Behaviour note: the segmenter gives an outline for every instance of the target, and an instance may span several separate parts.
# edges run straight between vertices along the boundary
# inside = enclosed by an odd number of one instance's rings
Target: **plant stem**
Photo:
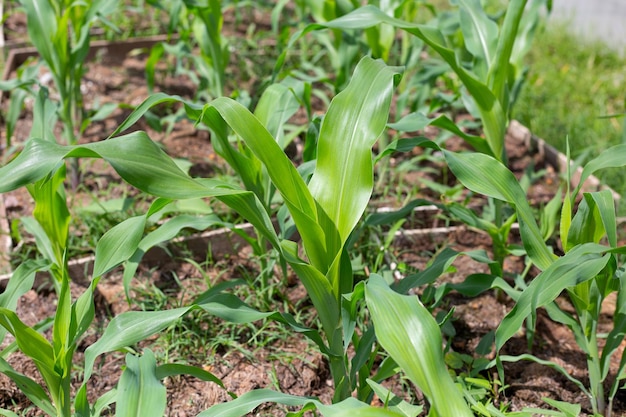
[[[329,365],[334,384],[335,391],[333,397],[333,403],[337,403],[351,396],[352,392],[352,383],[350,380],[350,375],[346,360],[347,360],[346,356],[344,352],[342,335],[343,331],[342,327],[339,325],[330,341],[331,346],[330,347]]]

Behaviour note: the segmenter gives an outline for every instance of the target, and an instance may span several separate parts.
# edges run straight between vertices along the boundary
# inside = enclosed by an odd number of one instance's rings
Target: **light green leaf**
[[[200,368],[194,366],[183,364],[166,364],[156,367],[156,376],[160,381],[168,377],[182,375],[189,375],[204,381],[214,382],[214,383],[225,389],[223,382],[213,374]]]
[[[444,360],[441,335],[439,327],[430,313],[420,302],[417,297],[400,295],[389,288],[382,277],[372,273],[366,286],[366,299],[372,318],[378,341],[411,380],[426,395],[437,416],[474,416],[447,370]]]
[[[206,106],[201,118],[202,122],[213,130],[223,130],[225,122],[245,143],[260,161],[264,164],[273,183],[279,191],[293,218],[301,235],[303,243],[311,262],[322,270],[327,264],[327,257],[324,242],[325,231],[319,226],[316,204],[304,181],[278,144],[256,117],[240,104],[232,99],[224,98],[218,98]]]
[[[178,235],[183,228],[192,228],[196,230],[201,231],[215,225],[222,225],[221,221],[216,215],[200,216],[201,217],[194,216],[182,215],[170,219],[151,232],[141,239],[137,246],[136,250],[124,265],[123,284],[127,297],[129,297],[130,283],[137,269],[142,258],[148,250],[157,245],[172,239]]]
[[[423,411],[423,406],[419,406],[411,404],[396,396],[393,392],[382,385],[375,382],[375,381],[368,379],[367,383],[385,405],[385,407],[391,410],[396,411],[402,415],[408,417],[415,417]]]
[[[381,60],[376,61],[366,57],[360,61],[347,88],[334,97],[322,122],[318,143],[317,161],[314,173],[309,184],[309,189],[324,214],[317,217],[326,232],[326,243],[331,259],[327,260],[325,271],[341,249],[363,213],[370,199],[373,187],[372,147],[385,128],[388,118],[395,77],[400,69],[386,66]],[[334,229],[339,233],[339,241],[335,240],[334,233],[327,232]]]
[[[472,191],[486,195],[490,197],[505,201],[515,206],[520,225],[520,230],[525,249],[535,264],[542,269],[546,269],[553,261],[554,257],[545,243],[541,232],[535,220],[533,212],[529,205],[525,194],[512,172],[501,163],[487,155],[475,153],[456,153],[444,150],[444,154],[449,167],[462,184]],[[489,175],[485,175],[488,171]]]
[[[313,30],[318,30],[327,27],[341,29],[366,29],[382,23],[386,23],[406,31],[422,40],[443,58],[459,77],[472,96],[478,106],[485,133],[486,139],[489,144],[492,156],[501,159],[503,155],[505,130],[507,122],[505,113],[498,99],[486,84],[478,79],[476,75],[465,69],[460,63],[454,50],[448,47],[444,36],[437,28],[400,20],[389,16],[374,6],[368,5],[357,9],[339,18],[323,24],[316,24],[308,26],[304,30],[293,35],[290,41],[292,43],[300,37]],[[281,64],[280,58],[277,65]]]
[[[174,323],[184,315],[190,311],[193,307],[183,307],[175,309],[158,311],[148,311],[144,312],[134,311],[126,312],[112,319],[99,340],[87,348],[85,352],[85,361],[84,382],[90,378],[96,358],[101,354],[117,350],[134,344],[156,333]]]
[[[161,382],[156,373],[156,360],[151,350],[145,349],[142,356],[138,357],[131,354],[127,354],[126,359],[126,368],[119,379],[117,390],[116,417],[159,416],[163,416],[166,408],[166,389]]]
[[[55,357],[52,345],[40,334],[33,329],[25,325],[14,312],[5,308],[0,308],[0,324],[10,332],[16,339],[19,349],[27,356],[32,359],[45,381],[48,388],[52,391],[50,395],[54,398],[58,398],[56,395],[61,384],[61,377],[57,373],[55,367]]]
[[[49,262],[45,260],[27,260],[18,266],[11,276],[4,290],[0,295],[0,306],[10,310],[14,311],[21,296],[30,290],[34,284],[36,272],[48,270],[50,266]],[[2,327],[0,330],[0,343],[3,341],[6,334],[6,328]]]
[[[620,145],[614,146],[604,151],[598,156],[587,163],[584,167],[577,187],[573,195],[576,196],[584,183],[590,176],[600,169],[621,167],[626,164],[626,144],[622,144]]]
[[[13,381],[23,394],[25,395],[41,410],[52,416],[56,414],[56,411],[53,405],[44,389],[32,379],[14,370],[6,360],[0,357],[0,372],[7,376]]]
[[[324,417],[348,417],[352,416],[375,417],[405,417],[402,415],[387,409],[372,407],[353,398],[349,398],[339,403],[331,405],[326,405],[312,398],[291,395],[267,389],[257,389],[249,392],[231,401],[213,406],[198,415],[197,417],[239,417],[245,415],[264,403],[276,403],[294,407],[301,406],[316,407]]]
[[[602,254],[609,248],[591,243],[587,243],[576,247],[553,263],[545,270],[536,277],[522,293],[515,306],[504,318],[496,331],[496,348],[498,352],[504,344],[519,330],[526,318],[532,314],[536,314],[536,310],[552,302],[567,288],[571,288],[583,282],[593,279],[606,265],[610,258],[610,254]]]
[[[129,218],[115,226],[106,232],[98,242],[96,247],[93,276],[98,277],[130,258],[136,251],[143,236],[146,222],[146,217],[143,215]]]
[[[498,27],[496,23],[488,17],[482,7],[480,0],[457,0],[462,7],[460,9],[460,19],[461,27],[464,37],[465,45],[469,52],[477,58],[484,60],[489,68],[495,59],[496,47],[498,40]]]

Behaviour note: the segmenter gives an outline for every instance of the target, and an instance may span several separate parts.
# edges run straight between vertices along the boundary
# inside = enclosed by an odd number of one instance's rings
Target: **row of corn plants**
[[[170,11],[172,19],[194,17],[183,25],[188,42],[194,32],[200,52],[194,61],[207,94],[189,100],[156,92],[148,98],[104,141],[80,145],[76,132],[77,86],[88,45],[90,23],[110,12],[116,2],[24,1],[31,38],[54,75],[59,93],[70,79],[75,98],[67,98],[71,111],[49,99],[47,90],[30,81],[7,84],[10,88],[25,88],[36,94],[31,135],[17,156],[0,169],[0,193],[26,186],[35,203],[34,215],[23,224],[34,237],[41,257],[17,268],[0,298],[1,337],[11,333],[15,339],[1,355],[1,369],[41,411],[52,416],[99,416],[114,403],[115,416],[163,415],[167,409],[164,378],[185,373],[223,386],[220,380],[205,370],[188,365],[158,364],[150,348],[138,353],[130,348],[198,309],[239,325],[269,319],[309,338],[327,359],[334,385],[333,404],[270,390],[255,390],[203,411],[200,416],[242,416],[266,401],[279,403],[324,415],[411,416],[532,415],[536,410],[507,412],[479,399],[446,369],[440,324],[412,289],[434,283],[457,256],[470,256],[490,265],[490,274],[469,275],[463,283],[446,287],[470,296],[497,289],[516,304],[485,342],[496,346],[496,359],[477,370],[497,369],[501,385],[506,383],[505,362],[531,360],[560,371],[589,397],[594,415],[611,415],[612,403],[626,374],[624,356],[617,371],[609,367],[624,338],[623,246],[618,244],[614,203],[608,191],[581,193],[566,180],[563,200],[559,193],[539,219],[528,203],[524,189],[506,165],[504,136],[522,76],[521,57],[529,47],[544,1],[511,0],[501,21],[486,14],[479,0],[457,1],[456,14],[439,14],[424,2],[377,2],[361,7],[360,2],[295,2],[295,13],[310,23],[291,35],[253,109],[223,94],[228,54],[220,32],[225,4],[218,1],[153,1],[153,5]],[[98,341],[86,349],[80,388],[72,389],[76,348],[95,317],[94,290],[108,272],[122,265],[127,294],[143,254],[151,247],[177,236],[184,227],[198,230],[231,225],[214,216],[173,215],[158,227],[149,227],[176,201],[206,197],[220,201],[254,226],[254,233],[244,236],[259,256],[271,249],[276,264],[294,271],[305,287],[319,319],[319,325],[306,325],[287,312],[254,310],[230,292],[239,282],[218,283],[184,307],[152,312],[126,312],[112,319]],[[458,203],[445,208],[470,226],[485,230],[493,240],[493,260],[484,254],[443,251],[428,268],[394,283],[375,272],[359,282],[353,270],[352,250],[374,190],[375,163],[391,153],[411,150],[415,145],[441,152],[449,169],[467,190],[487,196],[495,207],[493,219],[485,219]],[[74,173],[77,158],[104,159],[125,182],[156,198],[145,214],[128,218],[110,229],[97,243],[91,285],[75,300],[68,271],[68,237],[71,214],[66,201],[66,160]],[[178,102],[189,119],[210,131],[213,147],[239,177],[241,186],[214,178],[191,178],[142,131],[123,134],[157,105]],[[423,50],[438,57],[459,82],[458,96],[481,122],[484,136],[469,135],[448,116],[429,118],[422,107],[411,103],[411,80]],[[546,310],[551,319],[570,328],[588,360],[588,381],[575,380],[563,367],[529,354],[513,357],[498,354],[524,323],[531,343],[539,307]],[[14,313],[19,298],[31,288],[37,271],[49,271],[59,302],[51,320],[29,327]],[[90,404],[87,391],[98,356],[117,350],[127,351],[126,367],[116,387]],[[389,128],[415,132],[428,124],[449,130],[467,140],[475,152],[451,152],[443,144],[420,137],[381,142],[376,158],[372,149]],[[289,69],[292,50],[318,42],[324,46],[332,77],[314,79]],[[427,404],[408,404],[380,384],[398,373],[406,376],[425,396]],[[530,280],[504,280],[504,258],[522,253],[542,272]],[[602,168],[623,166],[626,147],[620,145],[601,154],[584,167],[582,180]],[[322,118],[311,115],[312,81],[331,84],[334,94]],[[16,372],[5,358],[17,349],[34,361],[43,382]],[[618,298],[611,331],[603,336],[598,329],[602,301],[615,292]],[[306,135],[307,162],[297,168],[283,150],[298,134]],[[304,104],[311,125],[292,131],[287,121]],[[49,34],[41,22],[76,22],[70,33]],[[513,222],[519,223],[522,247],[509,247],[509,232]],[[280,14],[291,4],[283,0],[274,7],[273,27],[280,31]],[[420,6],[436,17],[429,24],[413,23]],[[546,243],[554,232],[558,219],[562,255]],[[576,313],[564,310],[554,301],[563,293],[570,299]],[[57,117],[65,127],[66,140],[57,140],[52,127]],[[560,408],[553,415],[576,415],[575,406],[550,402]],[[392,116],[394,96],[407,105]],[[385,400],[383,408],[370,406],[374,394]],[[154,49],[151,59],[157,60],[166,47]],[[401,62],[394,62],[394,51],[401,51]],[[72,176],[70,183],[76,186],[81,176]]]

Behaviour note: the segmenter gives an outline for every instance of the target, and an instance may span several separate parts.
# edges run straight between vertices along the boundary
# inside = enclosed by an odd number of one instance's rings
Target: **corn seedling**
[[[102,157],[129,183],[148,193],[161,197],[146,215],[130,218],[108,232],[99,243],[93,275],[98,276],[133,256],[143,236],[146,219],[172,199],[216,197],[247,218],[294,269],[303,281],[316,308],[322,325],[322,332],[304,327],[287,314],[255,312],[238,299],[221,291],[238,283],[223,283],[209,290],[188,307],[151,313],[132,312],[115,318],[99,341],[86,350],[85,381],[89,378],[96,356],[126,346],[128,337],[139,338],[160,330],[193,309],[200,308],[229,320],[240,323],[269,318],[280,321],[311,338],[328,357],[336,384],[335,402],[348,398],[355,387],[356,369],[352,369],[347,353],[350,340],[358,340],[349,316],[345,317],[346,302],[343,298],[352,291],[353,279],[345,244],[366,206],[372,191],[372,170],[371,147],[386,124],[396,70],[366,57],[358,66],[351,85],[335,98],[321,126],[317,163],[311,182],[307,186],[274,138],[257,118],[235,101],[225,98],[216,99],[202,108],[187,104],[188,113],[207,125],[217,135],[226,134],[229,128],[243,141],[263,164],[300,232],[307,260],[299,258],[297,242],[279,239],[262,203],[255,193],[212,179],[191,179],[142,132],[136,132],[101,142],[67,147],[36,138],[29,140],[21,154],[0,170],[3,181],[0,191],[10,190],[34,179],[46,177],[66,157]],[[158,95],[139,107],[119,129],[123,130],[133,124],[150,105],[175,98]],[[373,340],[369,331],[367,340],[360,344],[358,351],[370,356]],[[132,320],[143,323],[139,334],[137,327],[127,325]],[[370,85],[368,89],[361,88],[361,84]],[[270,394],[264,401],[273,401]],[[359,369],[363,363],[356,361]]]
[[[603,386],[609,371],[610,359],[623,339],[624,331],[622,320],[622,276],[618,257],[625,249],[617,246],[615,210],[612,194],[608,191],[584,194],[576,215],[572,216],[573,201],[585,180],[599,169],[623,166],[623,160],[626,147],[619,145],[607,150],[584,166],[579,184],[571,195],[568,188],[561,212],[560,231],[565,255],[557,257],[544,242],[544,237],[532,214],[524,192],[511,172],[495,159],[482,154],[455,154],[444,150],[447,162],[453,172],[464,185],[473,191],[508,202],[515,208],[524,247],[531,261],[543,271],[519,294],[509,293],[517,303],[498,327],[495,338],[497,352],[510,339],[526,319],[531,342],[538,308],[544,307],[552,319],[567,326],[572,330],[581,349],[587,354],[590,385],[587,389],[583,383],[573,378],[560,366],[528,354],[520,357],[499,356],[498,361],[527,359],[551,366],[564,374],[589,396],[595,413],[610,413],[610,404],[617,391],[626,361],[622,358],[616,379],[609,394],[609,406],[607,410]],[[602,301],[612,292],[616,292],[618,299],[612,328],[607,337],[605,347],[599,350],[597,328]],[[573,315],[560,309],[554,300],[566,290],[577,314]],[[485,172],[497,173],[486,180]],[[605,238],[608,246],[600,243]]]
[[[322,28],[350,30],[371,28],[377,25],[386,24],[402,30],[420,39],[443,59],[456,74],[472,98],[473,104],[482,123],[485,138],[466,134],[452,121],[443,115],[432,119],[418,113],[409,114],[389,126],[400,131],[417,131],[429,124],[458,134],[477,151],[492,156],[501,161],[506,161],[504,142],[511,107],[522,79],[521,58],[528,48],[538,21],[542,0],[532,2],[526,12],[527,0],[513,0],[508,6],[501,28],[487,16],[478,0],[459,0],[459,22],[466,50],[471,56],[470,65],[462,60],[462,53],[450,45],[443,33],[436,27],[413,23],[392,17],[378,8],[370,5],[359,8],[346,15],[323,24],[311,25],[293,36],[292,41],[308,32]],[[494,255],[502,265],[508,252],[507,243],[510,226],[514,221],[515,217],[504,218],[505,211],[500,201],[494,200],[495,217],[493,226],[474,221],[492,236],[494,243]]]
[[[84,108],[81,83],[85,68],[85,62],[89,51],[91,35],[90,30],[97,21],[108,22],[104,19],[117,8],[118,0],[91,0],[87,1],[67,0],[24,0],[20,2],[26,13],[29,38],[50,71],[59,99],[58,115],[63,125],[63,142],[68,145],[75,145],[90,122]],[[74,188],[79,183],[79,172],[78,163],[75,159],[72,163],[71,180]],[[104,107],[102,112],[110,112],[114,108]],[[105,117],[101,112],[98,117]]]
[[[209,97],[197,97],[208,99],[223,96],[225,92],[226,72],[229,62],[229,49],[221,30],[224,22],[222,0],[206,0],[202,1],[190,0],[149,0],[150,4],[168,13],[171,19],[169,27],[170,36],[176,29],[181,38],[174,47],[166,44],[160,44],[153,48],[146,72],[150,87],[154,87],[155,65],[166,52],[173,53],[178,61],[177,72],[186,74],[197,82],[199,95],[205,95]],[[190,61],[192,69],[188,70],[184,69],[184,61]],[[199,54],[192,52],[196,46],[199,50]]]

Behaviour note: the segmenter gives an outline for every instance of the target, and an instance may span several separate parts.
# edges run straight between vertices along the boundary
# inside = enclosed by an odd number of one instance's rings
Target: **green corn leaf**
[[[614,248],[617,247],[617,224],[615,207],[615,203],[611,191],[607,190],[602,190],[602,191],[591,193],[591,195],[598,210],[602,223],[605,234],[608,240],[609,245]]]
[[[159,311],[138,312],[134,311],[126,312],[113,318],[105,330],[101,338],[96,342],[87,348],[85,352],[85,361],[84,382],[89,379],[93,371],[93,366],[97,357],[102,354],[120,349],[134,344],[158,332],[172,324],[178,320],[184,315],[190,311],[193,307],[184,307],[175,309]]]
[[[393,392],[382,385],[368,379],[367,383],[389,410],[396,411],[402,415],[408,417],[417,417],[423,410],[423,406],[419,406],[411,404],[396,396]]]
[[[322,229],[318,223],[318,219],[316,204],[304,181],[278,144],[256,117],[240,104],[233,100],[226,98],[218,98],[205,107],[201,121],[214,131],[221,131],[225,122],[238,135],[265,166],[272,181],[283,198],[299,230],[308,255],[312,263],[320,269],[324,269],[328,257],[324,248],[324,236],[328,231]]]
[[[573,195],[576,196],[589,176],[601,169],[608,168],[623,167],[626,163],[626,144],[620,144],[622,145],[617,145],[605,150],[598,156],[587,163],[584,167],[578,184]]]
[[[577,245],[590,242],[599,243],[604,236],[607,236],[612,247],[616,247],[617,243],[615,209],[612,195],[610,191],[606,190],[596,193],[585,193],[570,226],[567,238],[567,242],[566,251]]]
[[[430,125],[444,129],[462,138],[477,151],[483,153],[488,154],[492,153],[485,139],[479,136],[470,135],[462,131],[451,119],[444,115],[441,115],[434,118],[430,118],[422,113],[416,112],[411,113],[394,123],[389,123],[388,126],[396,130],[410,132],[423,130],[425,127]],[[377,158],[381,158],[380,154]]]
[[[88,416],[89,417],[99,417],[103,411],[116,401],[117,397],[117,390],[118,389],[114,388],[99,397],[94,403],[92,407],[92,410]]]
[[[510,77],[510,64],[511,56],[517,37],[520,22],[526,7],[527,0],[511,0],[508,5],[504,21],[498,38],[498,42],[495,60],[490,67],[488,84],[499,101],[504,111],[508,113],[509,102],[508,98],[509,90],[512,86],[508,85]]]
[[[287,144],[285,140],[284,126],[300,107],[298,100],[293,90],[285,85],[281,84],[271,84],[263,93],[255,109],[254,114],[267,129],[270,134],[275,138],[280,147],[284,149]]]
[[[373,187],[372,147],[385,128],[388,118],[395,77],[400,69],[386,66],[382,61],[376,61],[366,57],[360,61],[347,88],[333,98],[327,113],[322,122],[318,143],[316,168],[309,184],[309,189],[325,216],[317,216],[325,230],[336,228],[339,234],[339,242],[334,241],[334,234],[326,234],[329,253],[333,258],[338,254],[363,213],[370,199]]]
[[[298,248],[295,242],[283,241],[283,253],[287,261],[297,274],[305,287],[313,303],[317,308],[319,317],[323,327],[327,334],[332,334],[338,326],[340,318],[340,309],[339,300],[335,295],[333,288],[327,278],[317,269],[313,266],[299,259],[297,255]]]
[[[58,391],[61,386],[61,378],[58,374],[55,368],[55,357],[53,347],[43,336],[33,329],[25,325],[14,312],[5,308],[0,308],[0,325],[9,331],[15,338],[19,348],[25,355],[32,359],[44,379],[52,397],[58,399]]]
[[[252,192],[243,191],[225,183],[213,180],[194,180],[182,171],[171,158],[166,155],[144,132],[135,132],[127,135],[99,142],[76,146],[63,146],[38,139],[29,140],[21,154],[8,164],[0,168],[0,192],[6,192],[37,181],[50,173],[66,157],[102,158],[109,162],[125,181],[145,192],[160,197],[175,199],[183,199],[203,197],[217,197],[250,221],[278,249],[280,245],[276,233],[264,207]],[[315,227],[314,219],[308,219],[309,227]]]
[[[159,416],[163,416],[166,408],[166,389],[157,376],[156,360],[151,350],[145,349],[142,356],[138,357],[131,354],[127,354],[126,359],[126,367],[119,380],[117,388],[116,417]]]
[[[238,417],[245,415],[264,403],[275,403],[295,407],[305,407],[309,410],[317,408],[324,417],[362,416],[367,417],[404,417],[405,415],[386,409],[372,407],[353,398],[349,398],[339,403],[331,405],[326,405],[312,398],[291,395],[267,389],[260,389],[251,391],[231,401],[213,406],[198,415],[197,417]]]
[[[605,267],[610,258],[610,254],[604,254],[608,248],[591,243],[587,243],[574,248],[565,255],[552,263],[549,267],[537,276],[522,293],[515,306],[504,318],[496,331],[496,348],[499,352],[504,343],[508,340],[519,330],[524,320],[532,314],[536,314],[536,310],[552,302],[565,290],[592,279]]]
[[[56,410],[50,399],[44,389],[32,379],[14,370],[6,360],[0,357],[0,372],[7,376],[13,381],[23,394],[27,396],[39,409],[51,416],[56,415]]]
[[[135,274],[141,260],[147,251],[157,245],[170,240],[179,235],[180,231],[186,228],[191,228],[200,231],[216,225],[223,225],[220,219],[214,215],[202,216],[198,217],[196,216],[183,215],[172,218],[154,230],[144,236],[138,244],[136,250],[124,265],[123,280],[123,284],[127,299],[130,295],[130,283]]]
[[[52,127],[55,126],[57,119],[57,106],[48,99],[48,90],[45,88],[41,88],[38,92],[33,111],[33,122],[29,137],[35,137],[54,142],[56,141]]]
[[[129,218],[118,224],[106,232],[98,242],[96,247],[93,276],[98,277],[130,258],[135,253],[142,238],[146,223],[146,215],[142,215]]]
[[[51,264],[45,260],[27,260],[18,266],[11,276],[4,290],[0,295],[0,307],[14,311],[21,296],[30,290],[34,284],[36,272],[48,270]],[[6,328],[2,327],[0,330],[0,343],[3,341],[6,334]]]
[[[19,0],[26,12],[27,18],[27,27],[29,38],[41,56],[51,68],[54,73],[58,74],[61,67],[59,60],[59,55],[64,51],[55,51],[56,46],[53,42],[53,39],[58,30],[57,20],[51,1],[27,0]]]
[[[525,249],[533,261],[539,268],[544,269],[550,265],[554,258],[544,241],[543,236],[534,218],[533,212],[529,205],[524,192],[512,172],[501,163],[489,156],[475,153],[467,154],[455,153],[443,150],[444,154],[449,167],[462,184],[471,190],[509,203],[515,206],[520,225],[520,230]],[[491,175],[484,175],[487,171]]]
[[[613,326],[606,339],[606,343],[602,350],[600,361],[601,380],[604,381],[607,377],[611,368],[611,358],[622,343],[626,334],[626,280],[623,276],[619,278],[619,288],[617,292],[616,308],[613,314]],[[616,373],[620,374],[622,371],[623,364],[620,364],[620,370]],[[615,386],[619,385],[619,381],[615,381]],[[625,360],[622,357],[622,362]]]
[[[125,131],[132,126],[147,112],[154,107],[161,104],[168,104],[182,102],[182,98],[178,96],[173,96],[160,92],[151,95],[138,106],[134,110],[123,123],[118,126],[117,128],[108,138],[112,138]]]
[[[77,344],[80,338],[89,328],[92,323],[95,316],[94,292],[99,279],[96,279],[91,282],[89,287],[81,294],[72,306],[72,328],[70,331],[71,338],[69,343],[73,344]]]
[[[457,0],[462,7],[460,9],[460,21],[461,27],[464,37],[465,45],[469,52],[475,57],[484,61],[489,67],[495,61],[498,38],[498,27],[495,21],[491,20],[484,11],[479,0]]]
[[[426,395],[437,416],[474,416],[448,372],[444,361],[440,329],[430,312],[421,304],[417,297],[400,295],[389,288],[382,277],[372,274],[366,286],[366,299],[372,318],[378,341],[411,380]]]
[[[540,214],[540,230],[545,242],[546,242],[553,234],[556,229],[559,216],[559,211],[562,207],[562,193],[560,188],[553,197],[543,209]]]
[[[563,413],[563,417],[576,417],[580,416],[582,406],[579,404],[574,404],[563,401],[554,400],[546,397],[541,399],[546,402],[546,403],[555,408]]]
[[[443,58],[459,77],[477,104],[488,144],[491,150],[491,155],[499,159],[503,159],[505,130],[507,124],[506,115],[498,99],[486,84],[478,79],[476,75],[465,69],[459,61],[455,51],[448,47],[444,36],[437,28],[399,20],[389,16],[374,6],[369,5],[357,9],[341,17],[326,23],[310,25],[303,30],[293,35],[290,40],[290,44],[294,43],[298,38],[311,31],[325,28],[348,29],[366,29],[384,23],[406,31],[422,40]],[[276,65],[277,67],[281,66],[285,56],[281,56]]]
[[[226,389],[222,381],[217,377],[211,373],[200,368],[194,366],[182,364],[166,364],[160,365],[156,368],[156,377],[160,380],[173,376],[184,375],[192,376],[204,381],[213,382],[222,388]]]
[[[51,260],[58,265],[63,265],[69,231],[70,215],[67,205],[63,182],[65,178],[65,165],[61,165],[51,176],[42,179],[33,184],[29,185],[28,189],[35,202],[35,208],[33,211],[33,215],[44,231],[49,240],[54,256]]]

